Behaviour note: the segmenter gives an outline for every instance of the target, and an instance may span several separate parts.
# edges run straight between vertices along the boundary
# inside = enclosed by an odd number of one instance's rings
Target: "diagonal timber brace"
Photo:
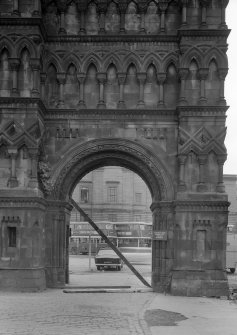
[[[83,215],[86,220],[105,241],[115,252],[124,262],[128,267],[137,277],[145,286],[150,287],[152,286],[143,278],[143,277],[132,265],[127,259],[120,251],[108,238],[103,232],[95,223],[79,206],[71,197],[70,201],[74,208],[82,215]]]

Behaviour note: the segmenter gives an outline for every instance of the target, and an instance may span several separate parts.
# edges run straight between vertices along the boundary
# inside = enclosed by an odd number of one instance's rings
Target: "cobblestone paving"
[[[5,335],[95,335],[149,335],[150,333],[145,321],[143,319],[143,310],[148,302],[152,299],[152,293],[115,293],[66,294],[59,290],[48,290],[42,293],[0,293],[0,334]]]

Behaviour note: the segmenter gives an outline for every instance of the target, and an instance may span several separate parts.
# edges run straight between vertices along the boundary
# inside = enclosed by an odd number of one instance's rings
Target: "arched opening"
[[[61,284],[68,280],[68,258],[64,257],[69,254],[69,245],[64,244],[66,234],[68,234],[66,240],[69,241],[70,213],[72,209],[69,204],[76,186],[81,179],[91,171],[103,168],[107,166],[113,167],[118,166],[122,169],[126,168],[141,177],[148,187],[152,201],[151,209],[152,217],[152,230],[160,233],[164,240],[156,239],[152,239],[152,271],[151,278],[153,290],[164,290],[167,285],[168,276],[171,270],[173,259],[173,253],[167,251],[173,244],[173,223],[174,218],[172,202],[174,198],[173,184],[162,164],[156,156],[140,144],[133,141],[118,139],[102,139],[87,142],[83,145],[77,145],[66,152],[62,157],[62,161],[55,167],[51,182],[54,184],[53,191],[51,192],[52,204],[46,218],[46,234],[48,241],[49,248],[46,247],[46,258],[51,263],[47,268],[47,274],[48,286],[55,286],[59,282]],[[112,198],[116,196],[114,183],[109,191]],[[86,189],[83,193],[83,199],[87,198]],[[156,251],[163,248],[162,252]],[[138,200],[141,195],[137,195]]]
[[[145,277],[147,282],[151,283],[151,270],[152,214],[150,208],[152,201],[150,192],[144,181],[135,173],[128,169],[118,166],[104,166],[90,172],[83,177],[75,186],[72,197],[106,235],[113,244],[117,246],[122,253],[142,276]],[[105,285],[114,286],[144,286],[125,264],[120,264],[117,257],[103,239],[90,225],[80,213],[74,207],[71,212],[70,223],[69,252],[69,282],[70,286],[80,285],[91,286],[101,286]],[[103,255],[110,258],[101,258]]]

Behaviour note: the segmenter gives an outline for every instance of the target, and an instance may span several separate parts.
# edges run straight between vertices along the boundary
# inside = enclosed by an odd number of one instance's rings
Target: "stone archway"
[[[89,172],[97,168],[108,165],[115,165],[127,168],[138,174],[146,183],[151,192],[152,200],[151,208],[153,215],[153,230],[165,232],[166,236],[165,240],[153,240],[152,247],[152,286],[155,291],[165,291],[169,289],[170,281],[170,273],[172,269],[174,254],[168,250],[174,247],[173,236],[174,218],[173,211],[174,189],[171,178],[165,170],[161,162],[154,152],[139,143],[130,140],[118,139],[100,139],[87,142],[80,145],[76,145],[64,155],[53,171],[51,178],[53,189],[50,195],[48,215],[48,224],[46,228],[50,231],[52,226],[55,226],[55,216],[57,219],[57,230],[48,243],[51,244],[50,249],[56,251],[57,257],[51,257],[51,260],[56,261],[58,266],[47,267],[47,277],[49,286],[63,285],[68,276],[67,261],[67,248],[65,234],[67,234],[69,223],[69,208],[67,204],[75,186],[82,177]],[[55,241],[55,235],[59,237]],[[46,236],[50,236],[49,232]]]

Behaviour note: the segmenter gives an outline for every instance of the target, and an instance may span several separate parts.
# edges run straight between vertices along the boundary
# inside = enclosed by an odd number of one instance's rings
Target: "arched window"
[[[157,107],[157,105],[159,98],[159,88],[157,80],[157,72],[155,66],[152,64],[148,66],[147,73],[146,81],[144,87],[144,102],[147,108],[153,108]]]
[[[186,96],[188,101],[190,105],[197,105],[199,101],[200,93],[200,82],[198,78],[198,66],[196,61],[194,60],[192,60],[190,64],[188,77],[186,81]]]
[[[11,74],[9,66],[9,55],[8,51],[4,48],[1,53],[0,56],[0,96],[10,96],[11,84]]]
[[[164,85],[164,97],[165,105],[169,108],[175,108],[178,99],[179,87],[178,78],[176,68],[173,64],[170,64],[167,69],[167,74],[166,79]]]
[[[148,34],[153,34],[158,32],[159,31],[160,21],[160,17],[159,17],[157,5],[153,2],[150,2],[149,7],[148,5],[147,11],[145,15],[145,29]]]
[[[70,65],[69,66],[66,75],[66,81],[64,87],[64,100],[65,106],[71,108],[75,108],[77,105],[79,101],[79,84],[76,73],[76,69],[74,65],[72,64]]]
[[[120,17],[117,6],[113,1],[109,4],[107,11],[105,19],[105,30],[108,32],[114,33],[119,32],[120,26]]]
[[[19,70],[18,79],[18,87],[20,91],[20,95],[24,97],[29,97],[31,96],[32,84],[32,72],[30,64],[30,56],[29,52],[27,48],[24,48],[21,53],[20,60],[21,61]]]
[[[46,99],[48,103],[49,107],[53,108],[57,106],[59,95],[59,87],[57,79],[57,71],[54,65],[52,63],[48,68],[47,74],[46,89]]]
[[[93,2],[91,2],[88,7],[86,18],[86,30],[87,34],[91,35],[95,35],[98,33],[99,29],[99,22],[97,12],[97,8],[95,3]]]
[[[96,108],[97,105],[99,101],[99,84],[97,78],[97,70],[94,64],[91,64],[88,68],[87,74],[86,77],[84,89],[85,101],[87,108]]]
[[[127,8],[127,10],[125,16],[125,30],[129,32],[139,32],[140,28],[140,17],[137,13],[137,7],[135,3],[134,2],[130,2]]]
[[[134,64],[131,64],[128,68],[127,72],[126,79],[124,87],[124,95],[125,105],[129,108],[136,108],[139,98],[139,83],[137,79],[137,72],[136,68]]]
[[[112,64],[108,67],[107,74],[107,79],[105,87],[105,99],[106,107],[109,109],[113,109],[117,108],[117,106],[119,99],[119,86],[118,82],[117,73],[116,67]]]
[[[220,89],[220,83],[218,74],[218,70],[217,65],[215,60],[212,60],[209,65],[209,70],[208,77],[205,84],[206,94],[208,104],[212,105],[216,105],[218,101],[219,97]]]
[[[77,8],[74,2],[72,2],[67,8],[65,15],[65,28],[68,35],[77,35],[79,31],[80,27],[80,23],[79,14],[77,10]]]

